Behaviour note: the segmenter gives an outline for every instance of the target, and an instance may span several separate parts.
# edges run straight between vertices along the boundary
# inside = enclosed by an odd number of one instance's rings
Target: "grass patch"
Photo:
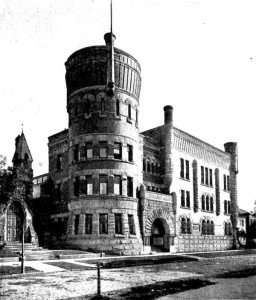
[[[251,276],[255,276],[256,274],[256,268],[246,268],[248,269],[234,270],[236,271],[224,272],[224,273],[217,276],[215,277],[220,278],[227,278],[225,279],[232,278],[246,278]]]
[[[103,293],[102,297],[95,296],[90,298],[94,300],[99,299],[146,299],[150,300],[151,299],[155,299],[159,297],[174,294],[180,292],[187,291],[187,290],[200,288],[205,286],[215,284],[207,280],[197,279],[185,279],[177,281],[168,281],[160,282],[143,286],[134,287],[129,289],[121,290],[108,293]]]
[[[256,255],[256,250],[243,250],[241,251],[234,251],[218,252],[200,253],[190,253],[189,255],[191,256],[207,258],[223,257],[236,256],[252,255]]]
[[[0,275],[6,275],[17,274],[21,273],[21,267],[19,266],[0,266]],[[34,272],[38,270],[36,270],[30,267],[25,267],[25,272],[28,273]]]
[[[68,270],[91,270],[92,268],[84,266],[71,263],[67,262],[60,261],[58,262],[48,262],[43,264],[46,264],[54,266]]]

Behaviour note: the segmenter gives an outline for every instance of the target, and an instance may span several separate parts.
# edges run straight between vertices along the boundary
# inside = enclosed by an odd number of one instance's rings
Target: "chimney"
[[[172,123],[173,121],[173,107],[170,105],[166,105],[168,106],[164,106],[164,123],[167,124]]]

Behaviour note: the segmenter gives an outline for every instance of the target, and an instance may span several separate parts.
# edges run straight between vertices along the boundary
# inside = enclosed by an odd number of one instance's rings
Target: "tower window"
[[[99,233],[102,234],[108,234],[108,214],[99,214]]]
[[[74,150],[73,148],[74,153],[73,151],[74,157],[74,161],[78,161],[79,159],[79,145],[77,144],[78,145],[74,145]]]
[[[87,159],[92,158],[93,158],[93,152],[92,143],[91,142],[87,142],[85,148],[86,146],[86,157]]]
[[[79,231],[79,215],[75,215],[74,224],[74,234],[77,235]]]
[[[131,145],[127,145],[128,157],[128,161],[131,162],[133,161],[133,146]]]
[[[121,143],[115,142],[114,145],[114,158],[117,159],[121,159],[122,157],[122,152]]]
[[[105,158],[107,157],[107,142],[103,141],[101,142],[99,142],[100,150],[100,157]]]
[[[85,234],[92,234],[92,214],[86,214],[85,217]]]
[[[106,195],[107,193],[107,175],[101,175],[99,176],[100,190],[100,194],[102,195]]]
[[[116,234],[120,234],[124,233],[122,231],[122,214],[115,214],[115,232]]]
[[[127,177],[127,196],[129,197],[133,197],[133,178],[131,177]]]
[[[117,195],[121,195],[122,193],[122,187],[121,180],[121,176],[117,175],[115,175],[114,178],[114,194]]]
[[[75,177],[74,186],[74,196],[78,197],[79,196],[80,182],[80,178],[79,177]]]
[[[128,107],[128,118],[131,119],[131,105],[129,102]]]
[[[129,232],[131,235],[135,235],[136,234],[135,229],[134,215],[128,215],[128,222],[129,228]]]
[[[116,115],[119,116],[120,114],[120,102],[118,98],[116,101]]]
[[[57,157],[57,165],[56,168],[57,166],[57,171],[63,170],[62,169],[62,154],[58,154]]]
[[[105,112],[105,99],[103,98],[101,98],[101,114],[104,114]]]

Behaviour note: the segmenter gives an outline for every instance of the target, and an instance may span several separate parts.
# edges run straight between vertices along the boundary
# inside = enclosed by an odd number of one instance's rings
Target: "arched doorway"
[[[165,251],[165,243],[164,239],[165,235],[165,229],[163,223],[161,219],[157,218],[152,224],[151,235],[151,249],[154,251]]]
[[[7,236],[7,241],[20,241],[21,243],[22,235],[22,225],[24,221],[24,213],[20,203],[16,202],[14,202],[8,207],[7,212],[7,233],[6,238]]]

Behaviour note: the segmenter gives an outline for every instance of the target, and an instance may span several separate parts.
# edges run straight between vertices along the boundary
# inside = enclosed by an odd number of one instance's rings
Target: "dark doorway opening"
[[[157,219],[153,222],[151,232],[151,250],[154,251],[160,252],[165,250],[164,242],[165,230],[163,223],[161,220],[162,219]]]

